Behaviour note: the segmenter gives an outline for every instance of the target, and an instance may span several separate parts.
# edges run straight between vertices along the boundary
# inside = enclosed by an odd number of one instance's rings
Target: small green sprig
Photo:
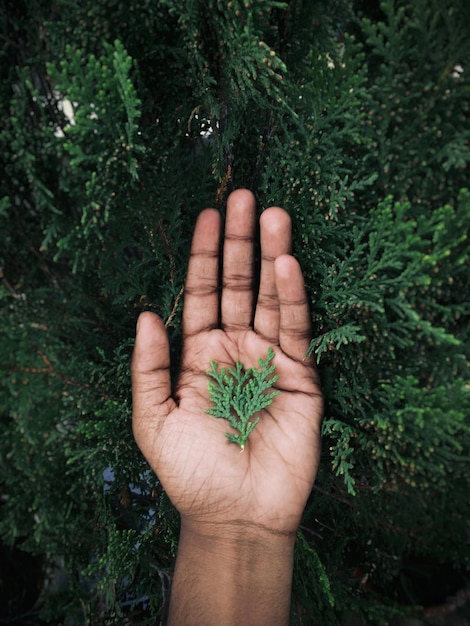
[[[265,394],[280,377],[274,374],[275,366],[271,362],[274,357],[274,350],[269,346],[266,359],[258,358],[259,368],[253,367],[245,370],[243,364],[239,362],[235,362],[235,368],[223,368],[218,372],[218,362],[210,361],[211,369],[206,373],[210,378],[208,385],[210,397],[215,406],[205,411],[214,417],[226,419],[237,434],[231,433],[224,433],[229,442],[238,444],[243,452],[248,437],[258,423],[261,418],[251,419],[254,415],[271,404],[274,397],[280,393],[277,389]]]

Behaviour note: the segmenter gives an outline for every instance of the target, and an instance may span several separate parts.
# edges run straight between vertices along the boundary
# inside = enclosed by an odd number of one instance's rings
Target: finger
[[[199,215],[195,228],[192,242],[185,289],[183,316],[183,335],[186,336],[209,330],[218,326],[219,304],[218,281],[219,252],[221,219],[219,213],[214,209],[206,209]]]
[[[300,266],[294,257],[287,255],[282,255],[276,259],[274,264],[276,284],[279,300],[280,311],[279,342],[284,353],[296,360],[304,360],[309,346],[311,334],[310,317],[307,297],[304,284],[304,280]]]
[[[139,441],[139,434],[145,431],[150,421],[166,417],[174,406],[174,402],[171,398],[170,364],[169,345],[165,327],[161,319],[156,315],[150,312],[144,312],[139,316],[131,367],[133,408],[133,426],[137,441]]]
[[[274,262],[277,257],[283,254],[289,254],[291,250],[291,221],[287,212],[278,207],[271,207],[262,213],[260,220],[261,250],[262,254],[259,292],[256,307],[254,326],[255,331],[274,345],[279,344],[279,321],[280,317],[279,304],[274,271]]]
[[[255,224],[256,217],[254,196],[249,190],[240,189],[232,193],[228,199],[223,258],[223,270],[221,306],[222,328],[226,330],[242,330],[250,328],[253,314],[253,255]]]

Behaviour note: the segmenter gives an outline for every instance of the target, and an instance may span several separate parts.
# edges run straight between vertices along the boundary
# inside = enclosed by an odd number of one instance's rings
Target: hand
[[[173,396],[171,392],[169,347],[163,321],[152,313],[143,313],[139,319],[132,366],[134,434],[137,442],[181,516],[181,529],[167,625],[171,626],[285,626],[289,619],[295,533],[315,478],[319,460],[322,399],[314,363],[306,357],[310,336],[309,312],[300,265],[291,255],[291,220],[283,208],[269,207],[260,218],[262,259],[259,291],[255,307],[253,289],[254,236],[256,215],[253,194],[239,189],[228,198],[223,259],[221,298],[219,302],[219,279],[220,215],[210,208],[200,214],[194,232],[186,284],[183,317],[183,347],[181,371]],[[260,415],[260,421],[248,439],[243,452],[223,435],[231,427],[224,421],[205,413],[210,406],[207,373],[213,360],[221,367],[233,367],[238,360],[246,367],[257,366],[259,357],[265,358],[269,347],[274,347],[278,395]]]
[[[136,441],[181,515],[183,521],[226,525],[235,524],[253,525],[278,533],[294,533],[313,484],[319,460],[322,401],[317,374],[313,362],[305,358],[310,338],[310,320],[302,273],[297,261],[291,256],[291,228],[289,215],[282,209],[275,207],[265,210],[260,219],[262,260],[259,293],[254,310],[253,275],[255,204],[252,193],[239,189],[228,198],[224,243],[221,302],[219,307],[219,271],[220,215],[215,210],[207,209],[200,214],[195,228],[185,290],[183,321],[183,350],[180,376],[172,397],[169,370],[169,347],[164,325],[158,317],[148,311],[140,316],[133,360],[133,424]],[[244,452],[223,435],[230,428],[224,420],[216,419],[205,412],[210,406],[207,371],[212,359],[224,367],[232,367],[239,360],[247,367],[257,366],[259,357],[265,357],[269,346],[275,349],[274,362],[279,379],[274,386],[281,392],[260,415],[260,421],[249,437]]]

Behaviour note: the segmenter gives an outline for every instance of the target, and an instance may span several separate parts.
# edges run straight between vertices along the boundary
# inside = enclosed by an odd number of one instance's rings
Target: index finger
[[[215,209],[206,209],[199,215],[195,228],[192,242],[185,289],[183,313],[183,335],[186,336],[213,329],[218,326],[219,305],[218,278],[220,233],[221,220],[220,215]]]

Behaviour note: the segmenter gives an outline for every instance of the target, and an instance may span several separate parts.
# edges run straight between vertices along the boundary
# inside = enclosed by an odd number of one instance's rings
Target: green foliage
[[[300,590],[304,587],[308,587],[308,579],[311,578],[315,580],[317,584],[314,598],[303,597],[301,602],[295,598],[293,604],[296,610],[299,611],[299,605],[311,604],[310,610],[317,612],[322,615],[325,620],[334,620],[334,613],[332,609],[335,605],[335,599],[331,591],[331,584],[327,573],[323,564],[316,551],[307,540],[301,529],[297,533],[297,538],[295,556],[296,561],[295,576],[299,578],[294,583],[295,588]],[[302,608],[300,608],[300,613],[303,613]]]
[[[0,531],[4,542],[42,556],[48,575],[60,568],[67,582],[44,593],[45,615],[65,623],[153,623],[163,618],[178,538],[178,516],[132,441],[129,364],[137,314],[147,308],[162,316],[170,333],[174,377],[181,345],[181,305],[190,238],[196,215],[205,205],[221,207],[233,187],[250,186],[261,207],[284,205],[293,219],[294,250],[303,268],[312,312],[312,344],[326,397],[324,449],[317,482],[308,503],[296,545],[292,622],[339,624],[344,614],[355,613],[365,624],[386,624],[401,610],[424,601],[413,589],[413,570],[451,567],[468,577],[469,460],[469,267],[470,195],[468,190],[470,73],[469,4],[466,0],[386,0],[373,9],[360,2],[146,0],[122,1],[19,0],[0,6],[0,122],[0,350],[1,354]],[[214,364],[212,381],[245,381],[243,367],[222,375]],[[263,379],[272,384],[269,361]]]
[[[138,123],[140,115],[140,103],[129,75],[132,67],[132,60],[127,54],[121,42],[115,40],[114,45],[104,44],[104,55],[98,59],[92,54],[84,58],[83,51],[67,46],[65,50],[65,60],[61,61],[59,69],[49,64],[48,71],[57,91],[61,94],[62,109],[67,105],[71,111],[56,132],[63,141],[63,156],[67,165],[61,171],[64,182],[61,186],[75,205],[80,204],[80,220],[72,231],[56,241],[59,252],[80,247],[80,252],[74,260],[74,269],[93,248],[102,245],[104,233],[113,221],[117,192],[124,193],[132,191],[138,180],[138,157],[145,149],[139,144]],[[82,190],[80,196],[73,198],[69,185],[70,178],[76,182],[73,188]],[[47,245],[53,236],[48,232],[42,246]],[[112,188],[117,188],[113,194],[108,191]]]
[[[378,174],[377,193],[394,194],[397,199],[411,200],[418,210],[430,211],[456,197],[461,187],[465,185],[466,169],[470,156],[467,120],[469,112],[468,91],[468,79],[464,75],[469,43],[465,25],[470,17],[468,2],[427,3],[422,0],[408,3],[397,3],[389,0],[381,4],[385,20],[375,23],[366,19],[362,25],[366,44],[371,51],[370,68],[373,79],[365,104],[368,115],[363,124],[363,131],[372,142],[375,149],[365,156],[367,166]]]
[[[232,428],[240,434],[224,433],[230,443],[237,443],[243,452],[248,437],[260,421],[259,417],[252,419],[254,415],[270,405],[275,396],[279,394],[278,390],[266,393],[280,377],[273,375],[275,367],[271,362],[274,357],[274,350],[270,347],[267,354],[266,359],[258,358],[259,368],[249,368],[245,370],[242,363],[236,361],[235,368],[222,368],[219,373],[217,363],[211,360],[211,369],[206,373],[210,378],[208,386],[210,398],[214,406],[205,412],[217,418],[226,419]]]

